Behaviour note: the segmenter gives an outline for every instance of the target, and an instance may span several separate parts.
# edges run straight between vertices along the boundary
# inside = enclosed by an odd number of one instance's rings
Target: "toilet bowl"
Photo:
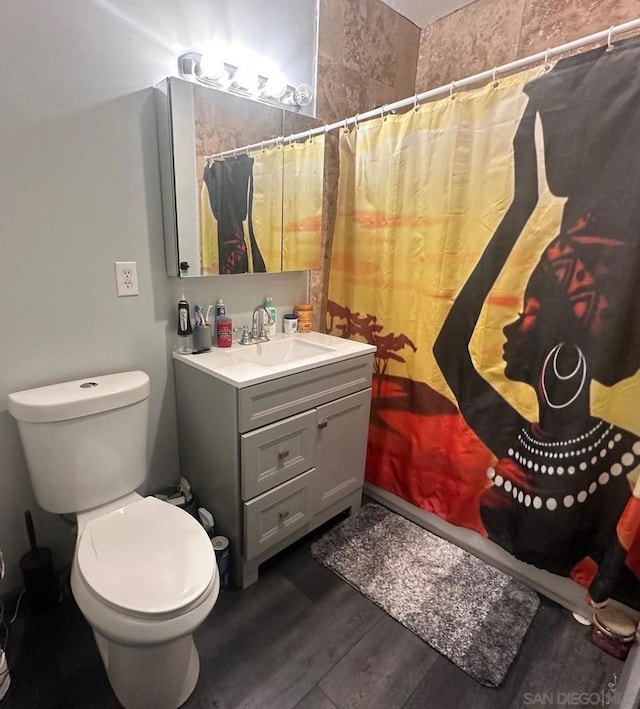
[[[106,507],[78,517],[78,537],[71,573],[71,586],[76,603],[92,628],[112,688],[123,706],[133,709],[147,707],[174,709],[184,703],[195,687],[199,671],[198,655],[191,634],[209,614],[218,596],[220,581],[209,538],[195,519],[180,509],[151,497],[144,498],[133,494]]]
[[[128,372],[63,383],[9,395],[9,411],[17,420],[35,498],[44,509],[57,513],[76,513],[78,533],[71,573],[71,589],[77,604],[92,629],[112,689],[125,709],[176,709],[190,696],[199,676],[199,658],[191,635],[212,609],[219,594],[220,578],[209,538],[195,518],[180,509],[152,497],[142,497],[135,491],[145,480],[149,378],[144,372]]]

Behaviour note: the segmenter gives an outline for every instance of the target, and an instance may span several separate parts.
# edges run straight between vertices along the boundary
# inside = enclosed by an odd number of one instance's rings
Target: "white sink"
[[[271,367],[287,363],[291,363],[334,351],[336,349],[315,343],[289,337],[284,339],[271,340],[267,342],[234,347],[232,351],[227,351],[233,358],[267,367]]]
[[[172,353],[175,359],[207,373],[238,388],[250,386],[293,374],[370,353],[375,353],[376,348],[368,344],[315,332],[290,335],[280,333],[274,334],[268,342],[250,345],[241,345],[235,341],[230,349],[213,347],[211,351],[195,354]]]

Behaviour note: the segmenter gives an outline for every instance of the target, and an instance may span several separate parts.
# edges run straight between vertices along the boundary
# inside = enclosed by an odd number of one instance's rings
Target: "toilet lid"
[[[110,604],[136,614],[160,614],[175,611],[195,601],[209,587],[215,571],[214,553],[209,539],[203,528],[192,516],[176,507],[152,497],[147,497],[87,522],[78,545],[77,560],[79,570],[92,591]]]

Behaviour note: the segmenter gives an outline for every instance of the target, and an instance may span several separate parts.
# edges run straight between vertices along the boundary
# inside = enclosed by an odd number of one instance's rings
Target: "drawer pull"
[[[278,457],[281,459],[286,457],[290,455],[290,451],[288,450],[282,450],[278,451]]]
[[[290,514],[291,513],[287,510],[285,511],[280,511],[279,514],[279,518],[280,522],[284,521]]]
[[[328,421],[324,421],[320,423],[318,423],[318,427],[319,429],[323,429],[327,427],[328,425]]]

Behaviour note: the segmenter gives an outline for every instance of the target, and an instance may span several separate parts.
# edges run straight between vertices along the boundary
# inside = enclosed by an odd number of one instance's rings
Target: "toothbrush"
[[[209,305],[206,312],[205,320],[205,324],[209,324],[210,320],[210,315],[213,308],[213,305]]]

